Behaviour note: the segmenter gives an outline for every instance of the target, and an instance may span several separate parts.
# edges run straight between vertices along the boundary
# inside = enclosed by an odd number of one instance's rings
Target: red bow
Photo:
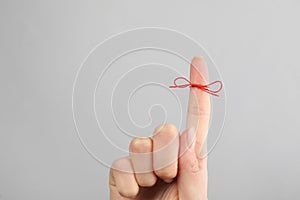
[[[215,81],[210,83],[206,85],[203,85],[190,82],[189,80],[183,77],[176,77],[178,78],[174,79],[174,84],[173,86],[169,86],[169,88],[179,88],[192,87],[196,87],[200,89],[205,92],[214,96],[219,96],[218,91],[219,93],[222,89],[223,85],[221,81]],[[215,84],[219,84],[220,85],[218,89],[216,90],[211,90],[210,87],[211,86]],[[175,83],[179,80],[183,80],[187,82],[186,84],[177,85],[177,83]]]

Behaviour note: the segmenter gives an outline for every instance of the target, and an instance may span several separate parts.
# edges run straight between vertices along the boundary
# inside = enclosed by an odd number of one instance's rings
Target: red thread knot
[[[223,85],[221,81],[218,80],[210,83],[206,85],[203,85],[190,82],[189,80],[183,77],[176,77],[178,78],[174,79],[174,84],[173,86],[169,86],[169,88],[180,88],[191,87],[195,87],[200,89],[205,92],[214,96],[219,96],[219,94],[218,94],[222,89]],[[219,88],[215,90],[211,90],[210,87],[215,84],[219,84]],[[187,82],[188,83],[178,85],[176,82],[179,80],[183,80]]]

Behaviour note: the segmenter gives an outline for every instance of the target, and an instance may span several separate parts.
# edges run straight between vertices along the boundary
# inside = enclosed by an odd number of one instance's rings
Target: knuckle
[[[129,160],[125,158],[121,158],[121,159],[116,160],[112,163],[111,168],[112,172],[116,171],[129,173],[133,173],[133,171],[131,167],[130,161]]]
[[[114,170],[118,170],[119,169],[120,170],[122,165],[122,161],[123,160],[120,159],[116,160],[112,163],[111,168],[112,172]]]
[[[207,109],[202,108],[205,106],[193,105],[191,106],[189,106],[188,111],[189,115],[190,114],[204,118],[209,118],[210,116],[210,111],[211,110]]]
[[[172,124],[163,124],[159,126],[155,129],[154,134],[155,135],[159,134],[160,133],[172,135],[178,135],[178,130],[176,126]]]
[[[149,151],[151,147],[151,139],[149,138],[144,138],[139,137],[135,138],[131,141],[130,146],[130,151],[133,152],[142,152]]]
[[[191,158],[193,159],[185,159],[181,165],[181,170],[183,171],[187,171],[193,173],[199,173],[200,171],[200,166],[197,159],[195,158]]]

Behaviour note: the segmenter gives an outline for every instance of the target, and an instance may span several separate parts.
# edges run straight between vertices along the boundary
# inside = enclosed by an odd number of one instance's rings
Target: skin
[[[205,151],[205,142],[208,130],[210,111],[210,99],[208,94],[196,88],[190,88],[187,122],[187,129],[180,135],[176,127],[171,124],[160,125],[154,130],[153,137],[149,138],[136,138],[132,140],[129,146],[130,155],[115,161],[111,167],[109,184],[111,200],[203,200],[207,200],[207,158],[201,157],[201,152]],[[206,84],[208,79],[206,63],[202,57],[196,57],[191,61],[190,72],[190,80],[194,83]]]

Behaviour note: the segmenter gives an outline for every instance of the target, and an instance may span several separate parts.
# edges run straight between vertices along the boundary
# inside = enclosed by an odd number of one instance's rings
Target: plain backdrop
[[[300,36],[300,2],[295,0],[261,0],[245,1],[238,0],[184,1],[96,0],[42,1],[0,0],[0,170],[0,200],[51,200],[108,199],[108,169],[92,159],[82,147],[75,133],[71,105],[72,84],[80,64],[92,48],[111,35],[126,30],[138,27],[151,26],[171,28],[190,35],[204,46],[217,64],[226,84],[227,102],[227,116],[222,138],[209,158],[209,200],[299,199],[300,173],[299,119],[300,77],[299,54]]]

